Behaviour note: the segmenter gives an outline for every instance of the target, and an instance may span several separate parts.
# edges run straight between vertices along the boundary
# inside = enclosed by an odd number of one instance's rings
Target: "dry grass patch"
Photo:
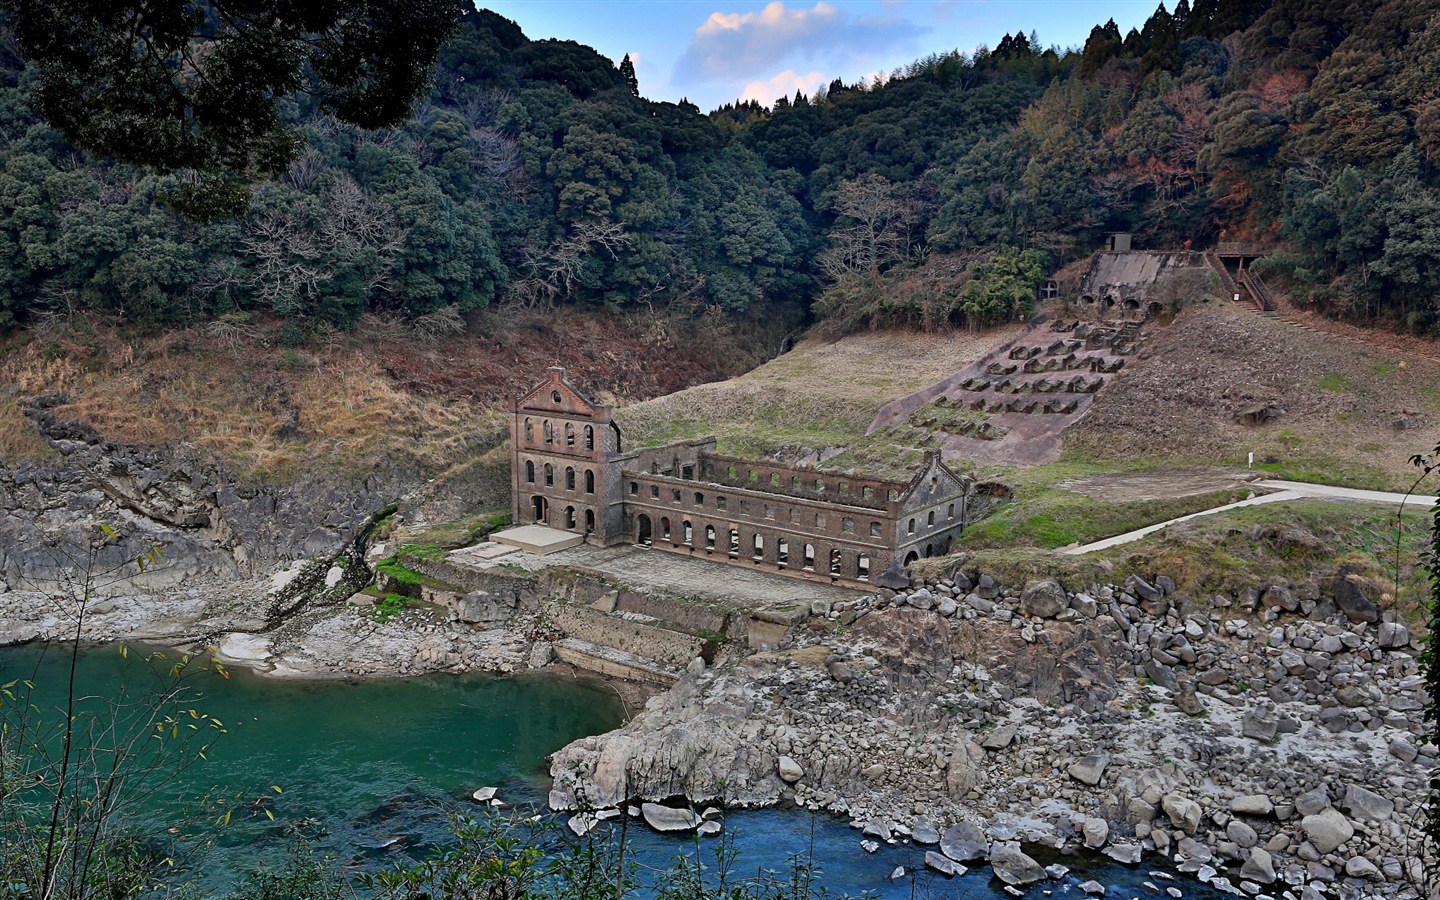
[[[879,409],[886,403],[937,382],[1013,336],[1019,325],[972,333],[875,332],[853,335],[832,342],[813,338],[746,374],[725,382],[703,385],[622,409],[617,417],[631,446],[652,446],[676,440],[716,434],[721,452],[798,461],[806,460],[882,474],[903,468],[919,458],[918,449],[864,436]]]

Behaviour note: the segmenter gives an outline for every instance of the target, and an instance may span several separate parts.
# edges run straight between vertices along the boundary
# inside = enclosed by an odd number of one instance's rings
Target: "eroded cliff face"
[[[119,531],[122,540],[101,548],[93,569],[106,571],[154,546],[162,548],[164,565],[150,566],[112,586],[97,584],[99,592],[143,593],[169,589],[202,577],[241,581],[265,572],[282,560],[333,554],[369,513],[423,484],[427,473],[400,470],[349,478],[304,477],[284,485],[241,485],[216,463],[201,461],[185,447],[143,448],[112,444],[83,423],[62,418],[54,411],[63,399],[54,395],[33,401],[26,410],[43,438],[60,453],[59,461],[11,466],[0,462],[0,580],[13,588],[43,591],[64,587],[79,575],[93,531],[103,522]]]

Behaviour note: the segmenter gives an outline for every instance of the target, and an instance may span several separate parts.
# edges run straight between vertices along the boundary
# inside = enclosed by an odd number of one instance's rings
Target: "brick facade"
[[[970,482],[950,471],[933,452],[907,483],[720,456],[713,437],[624,453],[612,406],[592,403],[566,380],[563,368],[551,367],[544,382],[512,404],[512,512],[516,523],[538,522],[555,528],[585,532],[588,539],[604,546],[628,542],[819,580],[867,581],[896,558],[904,562],[944,553],[966,524]]]

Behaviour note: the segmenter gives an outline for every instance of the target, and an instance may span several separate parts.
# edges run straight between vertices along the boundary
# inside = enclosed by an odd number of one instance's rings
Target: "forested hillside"
[[[80,155],[28,109],[25,63],[10,49],[0,62],[0,330],[82,310],[103,310],[150,328],[184,325],[215,317],[277,316],[296,345],[319,329],[352,327],[365,312],[382,312],[456,329],[465,313],[490,305],[716,308],[732,314],[761,314],[777,305],[810,308],[840,329],[890,323],[929,326],[1000,321],[1025,313],[1042,278],[1096,248],[1106,231],[1135,231],[1141,247],[1207,246],[1220,239],[1275,240],[1279,249],[1262,263],[1299,300],[1357,320],[1380,320],[1419,332],[1440,332],[1440,308],[1432,292],[1440,257],[1440,0],[1394,0],[1372,5],[1330,0],[1183,0],[1125,36],[1107,22],[1074,52],[1041,48],[1037,35],[1017,31],[992,50],[931,56],[876,84],[832,84],[815,96],[727,106],[706,115],[692,105],[645,101],[632,71],[575,42],[528,39],[513,23],[485,10],[466,14],[437,68],[433,93],[404,128],[372,132],[341,124],[301,99],[289,113],[309,149],[283,178],[259,188],[247,217],[205,225],[185,221],[165,202],[183,176],[161,176]]]

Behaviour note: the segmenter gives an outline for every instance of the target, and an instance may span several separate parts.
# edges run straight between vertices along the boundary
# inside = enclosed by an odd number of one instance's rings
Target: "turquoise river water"
[[[354,681],[277,681],[234,669],[227,680],[207,671],[193,682],[193,706],[223,722],[227,731],[189,772],[179,791],[193,795],[215,788],[246,798],[266,797],[273,821],[261,815],[235,816],[218,834],[203,867],[206,886],[218,890],[258,863],[279,858],[288,843],[282,823],[306,820],[318,826],[320,848],[350,870],[371,869],[422,856],[445,842],[448,814],[474,807],[467,795],[478,786],[496,785],[507,802],[542,804],[547,788],[545,757],[574,739],[618,727],[625,711],[615,693],[602,683],[551,676],[500,678],[482,675]],[[954,879],[926,874],[918,851],[900,843],[867,855],[858,848],[859,834],[844,821],[794,810],[733,811],[726,820],[740,854],[734,871],[785,870],[790,856],[810,849],[832,896],[869,894],[881,898],[1007,897],[985,869]],[[136,647],[124,656],[116,645],[84,649],[77,674],[78,693],[98,698],[142,691],[155,680]],[[0,681],[35,678],[37,706],[52,713],[63,695],[69,648],[31,645],[0,650]],[[1157,866],[1123,867],[1102,858],[1067,857],[1058,860],[1075,871],[1065,879],[1032,887],[1033,896],[1083,897],[1075,885],[1091,877],[1111,886],[1110,897],[1157,896],[1141,884]],[[654,834],[642,828],[630,830],[631,850],[648,865],[662,868],[682,852],[709,862],[711,841]],[[1194,881],[1175,881],[1189,898],[1220,896]],[[898,865],[920,873],[918,885],[888,877]],[[174,813],[160,803],[153,815]]]

